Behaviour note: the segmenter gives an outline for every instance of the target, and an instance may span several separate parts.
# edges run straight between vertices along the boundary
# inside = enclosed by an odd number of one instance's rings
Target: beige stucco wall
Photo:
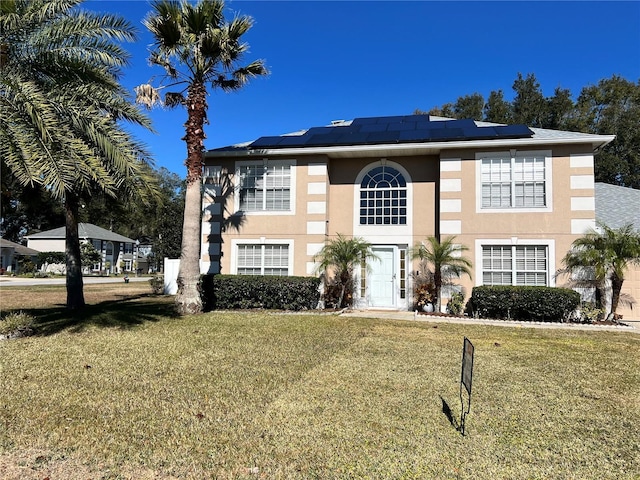
[[[330,182],[328,236],[333,237],[339,233],[350,237],[354,232],[354,226],[358,221],[357,202],[357,183],[360,179],[359,175],[381,162],[380,156],[354,159],[335,159],[331,161],[329,178]],[[386,163],[391,165],[397,164],[403,167],[409,176],[406,181],[411,182],[412,192],[410,199],[409,211],[413,213],[412,234],[414,241],[434,234],[436,221],[436,187],[438,176],[438,158],[434,156],[414,157],[400,157],[386,159]],[[360,228],[366,233],[367,228],[373,236],[383,228],[394,228],[375,225]]]
[[[328,216],[328,175],[326,166],[327,160],[322,156],[310,156],[299,158],[292,158],[295,162],[293,169],[295,173],[295,213],[272,214],[249,212],[245,214],[243,225],[239,231],[231,229],[225,234],[220,261],[221,273],[233,273],[232,250],[235,242],[253,243],[286,241],[293,245],[293,269],[290,274],[303,276],[310,274],[308,264],[319,249],[313,246],[323,244],[325,237],[325,227]],[[216,163],[231,172],[235,172],[235,160]],[[235,198],[230,196],[227,208],[232,212],[235,204]],[[203,243],[210,241],[210,233],[203,231]],[[205,254],[202,258],[207,263],[213,257]],[[314,184],[315,188],[309,188],[309,184]]]
[[[589,146],[565,147],[542,146],[522,150],[529,151],[544,151],[551,156],[551,208],[545,212],[520,210],[507,211],[483,210],[478,207],[480,185],[477,155],[485,150],[464,150],[447,152],[446,158],[458,160],[459,170],[441,171],[441,185],[446,186],[458,180],[460,188],[453,191],[440,191],[440,200],[444,205],[448,201],[460,201],[460,212],[441,212],[442,236],[455,234],[457,241],[469,249],[466,256],[474,263],[474,275],[472,279],[465,277],[461,282],[468,296],[473,286],[482,284],[479,244],[488,244],[492,240],[514,244],[535,243],[536,239],[543,243],[549,242],[550,257],[550,285],[556,285],[555,272],[562,267],[562,259],[573,241],[583,233],[585,225],[595,225],[595,212],[592,206],[590,210],[575,210],[576,201],[571,198],[582,197],[593,199],[593,166],[585,166],[589,161],[576,161],[576,155],[590,154]],[[572,176],[581,178],[583,182],[575,182],[572,189]],[[458,233],[447,230],[459,226]],[[593,205],[593,200],[585,202]]]
[[[65,239],[28,239],[27,246],[31,248],[40,252],[65,252]]]
[[[640,328],[640,266],[631,266],[627,271],[625,277],[625,283],[624,281],[622,292],[627,294],[634,298],[636,303],[632,307],[620,305],[617,312],[623,316],[622,321],[629,320],[635,321],[634,325]]]

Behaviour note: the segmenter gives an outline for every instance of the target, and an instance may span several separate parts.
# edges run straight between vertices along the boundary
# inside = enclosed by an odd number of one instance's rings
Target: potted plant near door
[[[434,311],[435,291],[435,285],[430,282],[426,283],[418,283],[415,288],[414,296],[416,307],[416,309],[426,312],[430,313]]]

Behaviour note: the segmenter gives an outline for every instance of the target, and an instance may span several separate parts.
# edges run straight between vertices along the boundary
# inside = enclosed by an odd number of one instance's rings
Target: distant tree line
[[[492,91],[486,99],[479,92],[459,97],[455,102],[437,106],[428,111],[417,109],[414,113],[456,118],[470,118],[474,120],[508,124],[525,124],[531,127],[565,130],[587,133],[617,135],[615,140],[597,152],[595,159],[595,181],[640,189],[640,80],[635,83],[616,75],[602,80],[596,85],[584,86],[575,102],[570,90],[557,87],[552,96],[545,97],[534,74],[530,73],[524,77],[519,73],[512,86],[514,93],[513,100],[507,101],[502,90]]]
[[[82,196],[80,200],[79,221],[85,223],[91,223],[144,243],[150,243],[153,247],[150,264],[157,269],[161,268],[164,257],[179,258],[182,232],[181,223],[184,207],[184,181],[176,174],[163,167],[156,170],[150,168],[149,175],[155,178],[159,194],[142,201],[116,198],[98,193]],[[23,186],[10,175],[2,175],[0,230],[2,238],[19,243],[23,243],[24,236],[60,227],[65,224],[65,212],[63,202],[53,196],[47,188],[37,185]]]

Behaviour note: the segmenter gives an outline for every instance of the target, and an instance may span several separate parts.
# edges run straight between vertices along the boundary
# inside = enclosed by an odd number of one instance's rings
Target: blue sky
[[[232,93],[213,92],[209,97],[209,121],[205,146],[209,149],[326,124],[334,120],[360,117],[410,114],[417,108],[424,110],[456,100],[460,96],[478,92],[487,98],[492,90],[502,89],[507,100],[513,97],[512,85],[518,73],[536,75],[545,96],[551,96],[556,87],[568,88],[576,99],[583,87],[616,74],[636,83],[640,78],[640,2],[552,1],[522,2],[390,1],[262,1],[228,0],[229,18],[236,12],[252,16],[256,24],[244,37],[251,47],[245,60],[264,59],[271,73],[268,77],[254,80],[240,91]],[[146,0],[90,0],[83,5],[88,10],[120,13],[139,29],[139,42],[124,44],[132,56],[132,66],[125,70],[121,81],[129,90],[163,72],[147,65],[148,47],[153,41],[140,22],[150,8]],[[156,108],[150,112],[157,135],[134,129],[136,136],[147,144],[153,153],[157,167],[165,167],[184,178],[186,148],[183,140],[186,113],[183,109],[165,110]]]

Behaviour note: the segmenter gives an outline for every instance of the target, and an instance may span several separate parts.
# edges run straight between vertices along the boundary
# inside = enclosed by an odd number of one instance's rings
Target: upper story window
[[[481,209],[545,209],[551,206],[549,196],[550,188],[549,173],[550,169],[547,158],[544,152],[517,152],[498,154],[488,154],[480,157],[481,197]]]
[[[405,178],[398,170],[387,165],[380,165],[370,170],[364,177],[360,186],[360,225],[407,225],[407,187]]]
[[[290,211],[292,207],[292,162],[274,161],[260,161],[258,162],[239,162],[238,168],[239,188],[239,209],[246,212],[277,211]]]

